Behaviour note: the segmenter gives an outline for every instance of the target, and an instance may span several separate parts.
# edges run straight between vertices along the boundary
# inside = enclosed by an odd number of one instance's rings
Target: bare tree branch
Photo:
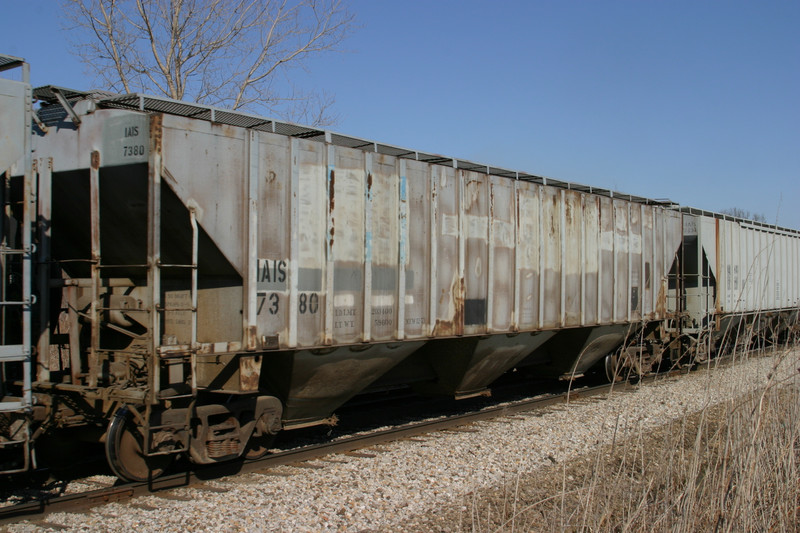
[[[299,91],[286,81],[293,69],[303,68],[310,57],[339,49],[342,42],[354,29],[354,16],[348,12],[343,0],[62,0],[67,17],[72,23],[77,54],[107,89],[160,94],[172,98],[253,111],[265,111],[297,122],[312,120],[314,125],[328,125],[333,120],[329,113],[333,98],[313,91]]]

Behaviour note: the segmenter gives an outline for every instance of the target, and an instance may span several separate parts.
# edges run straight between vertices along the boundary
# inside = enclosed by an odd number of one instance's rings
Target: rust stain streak
[[[162,149],[162,132],[163,114],[155,114],[150,116],[150,130],[151,150],[156,153],[161,153]]]
[[[455,327],[455,334],[463,336],[464,326],[465,289],[465,279],[460,276],[457,286],[457,292],[454,296],[455,302],[455,314],[453,320]]]
[[[335,171],[330,169],[329,186],[329,210],[331,213],[334,211],[335,199]]]
[[[257,355],[253,356],[249,355],[241,355],[239,358],[239,367],[240,387],[241,391],[253,391],[258,390],[260,378],[261,360],[261,356]]]
[[[666,303],[667,295],[667,285],[666,280],[662,280],[661,286],[659,289],[655,308],[655,312],[661,317],[665,317],[667,312],[667,307]]]

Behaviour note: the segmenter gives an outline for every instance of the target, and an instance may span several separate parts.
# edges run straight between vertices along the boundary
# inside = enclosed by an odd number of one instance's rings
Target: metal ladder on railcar
[[[95,165],[90,172],[90,188],[96,191],[97,202],[91,205],[93,223],[92,232],[91,286],[93,290],[92,305],[88,314],[91,326],[89,353],[90,376],[95,376],[91,381],[97,382],[100,354],[110,351],[100,346],[100,331],[101,315],[106,312],[124,310],[100,305],[99,288],[103,285],[102,272],[120,269],[141,269],[146,272],[147,284],[151,299],[151,307],[144,310],[149,316],[149,331],[139,339],[146,341],[147,347],[137,349],[136,354],[152,359],[150,367],[151,373],[148,379],[148,392],[143,411],[133,418],[143,438],[141,455],[150,458],[162,455],[173,455],[189,451],[189,441],[181,442],[179,446],[166,451],[152,450],[153,435],[162,429],[173,428],[174,424],[151,424],[152,409],[161,402],[195,398],[197,390],[196,369],[197,337],[198,276],[199,231],[195,209],[189,208],[189,224],[191,228],[191,258],[189,263],[165,263],[161,261],[161,188],[160,169],[148,177],[148,201],[151,205],[147,223],[148,241],[148,255],[146,263],[129,265],[104,263],[100,251],[100,200],[99,165]],[[161,277],[164,270],[189,272],[189,305],[162,301]],[[177,345],[174,340],[161,335],[162,325],[167,313],[190,313],[190,337],[187,345]],[[189,362],[188,390],[161,390],[162,373],[176,363]],[[187,376],[180,374],[175,381],[185,380]],[[150,166],[157,166],[151,157]],[[168,383],[174,376],[166,375]],[[188,422],[185,431],[189,431]]]
[[[0,116],[9,122],[0,124],[3,128],[23,136],[19,143],[21,151],[15,153],[6,151],[3,166],[0,170],[3,179],[1,191],[3,211],[0,215],[0,327],[0,438],[0,473],[10,473],[26,471],[35,465],[31,436],[32,386],[31,308],[34,302],[32,291],[32,221],[35,198],[33,187],[33,164],[31,152],[31,139],[32,102],[28,65],[22,59],[0,55],[0,71],[21,67],[22,81],[0,80],[0,93],[5,109],[0,108]],[[12,177],[21,175],[21,188],[12,199]],[[13,122],[21,115],[23,122],[17,133]]]

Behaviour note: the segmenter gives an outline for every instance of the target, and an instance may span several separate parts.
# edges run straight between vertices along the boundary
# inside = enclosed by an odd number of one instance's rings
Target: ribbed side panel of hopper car
[[[354,392],[398,363],[418,346],[389,349],[374,342],[441,339],[490,333],[508,334],[615,325],[613,338],[620,342],[629,323],[662,317],[664,280],[677,241],[674,217],[662,208],[458,169],[451,165],[429,164],[342,146],[260,132],[248,142],[245,130],[185,118],[165,116],[164,165],[182,202],[196,204],[200,225],[239,273],[257,277],[243,302],[255,300],[258,345],[280,350],[282,355],[268,356],[268,360],[292,357],[307,364],[280,363],[279,368],[304,368],[304,374],[276,379],[287,398],[303,390],[321,402],[332,386],[308,385],[337,377],[337,397]],[[455,368],[472,375],[470,388],[478,391],[545,341],[545,335],[535,339],[493,340],[489,349],[482,340],[434,343],[415,357],[439,378]],[[241,213],[247,203],[247,179],[257,181],[257,267],[248,269],[242,247],[246,240]],[[326,358],[305,354],[309,350],[328,350]]]

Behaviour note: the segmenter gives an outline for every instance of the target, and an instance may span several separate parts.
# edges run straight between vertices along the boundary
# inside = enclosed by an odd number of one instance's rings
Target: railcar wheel
[[[122,480],[138,482],[147,481],[160,476],[172,461],[173,456],[169,455],[150,457],[145,456],[143,452],[143,437],[131,411],[126,406],[117,411],[109,424],[105,446],[108,464],[114,473]]]
[[[622,381],[622,377],[620,375],[621,368],[619,368],[619,361],[617,356],[609,354],[610,355],[606,355],[604,363],[605,368],[605,372],[608,382],[612,383]]]

